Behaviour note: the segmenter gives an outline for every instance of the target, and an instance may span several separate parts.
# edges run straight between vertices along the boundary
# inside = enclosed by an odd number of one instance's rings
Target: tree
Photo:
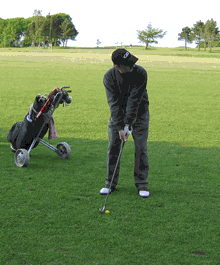
[[[73,41],[75,41],[76,37],[79,33],[76,29],[73,23],[71,21],[72,25],[72,29],[69,34],[69,39]]]
[[[4,46],[7,46],[7,43],[9,43],[9,46],[15,46],[18,42],[20,39],[23,29],[22,18],[12,18],[10,19],[5,19],[7,20],[1,19],[0,20],[0,41],[3,45],[3,40],[4,42]],[[3,46],[2,44],[1,46]]]
[[[202,35],[204,39],[205,49],[206,51],[206,43],[208,40],[208,44],[210,49],[209,53],[210,51],[211,53],[211,49],[213,42],[216,40],[214,39],[218,39],[219,35],[219,31],[217,27],[217,22],[212,19],[211,20],[207,20],[205,25],[205,29],[203,35]]]
[[[30,38],[28,40],[32,43],[30,44],[35,44],[36,40],[35,34],[36,30],[36,26],[35,21],[33,21],[29,24],[28,28],[28,32],[27,36]]]
[[[10,41],[10,30],[8,26],[4,28],[3,31],[2,36],[3,34],[4,47],[7,47],[7,43],[9,42],[9,45],[10,48],[10,44],[9,39]]]
[[[64,46],[65,42],[67,46],[67,43],[68,35],[71,30],[71,22],[67,19],[65,19],[61,25],[60,27],[61,29],[61,35],[60,39],[61,39],[63,43],[63,48]]]
[[[42,36],[41,31],[42,33],[43,27],[42,29],[44,22],[44,17],[42,15],[42,10],[39,10],[35,9],[33,14],[34,20],[33,18],[32,24],[34,31],[33,29],[34,35],[32,36],[34,36],[33,40],[35,44],[37,42],[39,46],[41,41]]]
[[[5,26],[5,20],[1,18],[0,19],[0,38],[1,48],[3,46],[2,43],[4,39],[4,34],[3,34]]]
[[[53,28],[52,33],[52,38],[54,38],[55,42],[55,47],[57,42],[57,41],[60,37],[61,39],[62,33],[61,33],[62,31],[61,26],[64,21],[64,18],[59,14],[56,14],[52,15],[52,30]]]
[[[178,40],[185,40],[185,48],[187,51],[187,43],[192,43],[195,37],[192,31],[193,30],[188,27],[188,26],[183,28],[182,27],[182,32],[180,33],[178,33]]]
[[[46,43],[45,42],[47,38],[48,37],[44,34],[48,34],[47,30],[45,33],[45,30],[46,18],[42,16],[43,17],[39,17],[38,19],[37,26],[35,23],[35,39],[39,46],[41,42],[42,42]]]
[[[200,51],[200,46],[202,38],[202,34],[203,34],[205,29],[205,25],[203,21],[202,23],[201,19],[200,21],[197,21],[196,24],[193,25],[192,31],[194,35],[194,39],[196,42],[197,45],[198,43],[198,51]]]
[[[46,42],[57,45],[61,44],[61,39],[65,43],[68,39],[75,40],[75,38],[78,34],[72,22],[72,18],[68,15],[64,13],[61,13],[53,15],[49,15],[45,17],[42,16],[42,11],[35,9],[32,17],[26,19],[22,18],[14,18],[5,20],[0,18],[0,41],[1,47],[4,42],[4,46],[18,45],[19,42],[21,42],[21,38],[23,38],[22,42],[23,46],[30,46],[32,43],[37,44],[44,42],[45,47]]]
[[[49,43],[52,44],[53,32],[53,24],[52,17],[49,12],[49,14],[45,17],[45,18],[41,34],[42,34],[42,39],[44,43],[44,48],[47,42],[48,45]]]
[[[64,22],[66,19],[70,21],[72,24],[72,17],[71,19],[70,15],[63,13],[59,13],[59,14],[63,19]]]
[[[21,40],[21,39],[24,35],[26,31],[26,26],[25,19],[21,17],[17,17],[15,18],[11,18],[6,20],[2,20],[5,22],[3,23],[2,23],[6,40],[7,43],[10,39],[10,46],[18,46],[18,44]],[[4,38],[3,34],[0,35],[2,35],[2,41]],[[3,31],[1,32],[3,33]]]
[[[38,40],[39,42],[40,34],[40,20],[42,20],[42,11],[35,9],[33,15],[31,22],[28,25],[28,29],[26,34],[26,38],[24,38],[29,40],[27,41],[31,41],[32,42],[30,43],[35,45]]]
[[[32,23],[33,17],[29,17],[29,18],[24,19],[24,30],[23,35],[22,46],[31,46],[32,41],[30,36],[29,35],[29,25]]]
[[[45,46],[46,41],[49,41],[50,31],[50,22],[47,18],[42,16],[42,11],[38,10],[35,10],[33,15],[34,15],[31,22],[30,22],[28,26],[28,30],[25,37],[25,43],[30,41],[35,45],[40,45],[43,41],[44,43],[44,48]]]
[[[141,30],[137,30],[138,34],[138,39],[141,41],[138,41],[146,44],[146,50],[150,42],[151,43],[157,43],[159,42],[155,40],[158,38],[163,38],[166,34],[168,32],[163,32],[163,31],[161,28],[160,30],[155,28],[153,28],[151,24],[148,24],[147,29],[140,31]]]
[[[76,32],[75,28],[71,21],[70,20],[66,18],[63,22],[60,27],[61,29],[61,33],[60,38],[63,43],[63,48],[64,46],[65,41],[67,46],[67,40],[70,38],[72,38],[72,36],[75,36],[79,33],[77,32]]]
[[[3,31],[4,41],[4,46],[7,46],[7,44],[5,43],[9,42],[9,47],[10,47],[12,42],[15,41],[16,41],[16,35],[17,37],[15,25],[14,24],[12,20],[13,19],[7,19],[6,26],[5,26]]]
[[[14,24],[16,32],[16,46],[19,46],[17,45],[21,42],[21,38],[24,36],[26,28],[25,27],[25,19],[22,17],[17,17],[13,19]]]
[[[220,34],[218,34],[218,35],[214,40],[213,45],[212,43],[212,47],[220,47]]]

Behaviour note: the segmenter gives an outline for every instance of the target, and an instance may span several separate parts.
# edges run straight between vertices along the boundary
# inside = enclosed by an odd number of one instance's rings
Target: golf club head
[[[99,210],[102,215],[105,211],[105,208],[103,206],[103,209],[99,209]]]

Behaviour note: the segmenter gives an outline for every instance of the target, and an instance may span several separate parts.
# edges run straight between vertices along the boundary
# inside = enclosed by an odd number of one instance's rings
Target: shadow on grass
[[[24,172],[21,174],[39,174],[45,172],[56,175],[62,172],[68,172],[80,179],[85,175],[89,175],[102,183],[107,175],[107,157],[108,141],[83,139],[77,138],[73,139],[57,138],[50,141],[44,136],[44,140],[55,146],[60,142],[67,142],[71,148],[71,154],[68,160],[64,160],[59,158],[56,153],[52,151],[40,144],[35,149],[31,150],[31,156],[29,164],[27,168],[18,168],[14,162],[14,156],[9,147],[10,143],[7,142],[5,129],[0,128],[0,170],[8,175]],[[148,149],[150,169],[148,178],[149,186],[153,189],[155,194],[160,193],[160,188],[164,189],[165,186],[172,183],[173,186],[184,185],[195,183],[201,185],[213,180],[217,181],[220,171],[220,165],[219,161],[220,153],[220,148],[184,147],[177,143],[155,142],[148,142]],[[128,192],[133,190],[132,185],[127,185],[127,180],[130,184],[133,180],[134,160],[134,144],[133,140],[126,143],[121,159],[121,165],[119,183]],[[129,175],[124,177],[122,175]]]
[[[51,141],[54,146],[60,142],[66,142],[71,146],[72,152],[70,158],[66,160],[62,160],[52,151],[41,145],[31,151],[31,159],[27,168],[17,168],[14,162],[14,154],[10,151],[5,131],[0,135],[0,189],[2,213],[2,223],[4,228],[0,234],[1,240],[0,247],[5,251],[2,256],[2,265],[12,260],[17,261],[22,260],[29,264],[47,264],[53,262],[61,261],[65,264],[72,264],[73,254],[76,264],[84,264],[88,261],[99,264],[142,264],[145,257],[148,257],[149,264],[179,264],[180,259],[185,264],[199,264],[205,258],[213,264],[217,264],[218,258],[214,253],[218,253],[219,245],[219,212],[219,178],[220,168],[219,164],[220,148],[183,147],[176,143],[154,142],[149,142],[148,147],[150,168],[149,177],[149,185],[151,196],[147,199],[140,198],[134,185],[133,171],[134,167],[134,141],[128,141],[124,147],[121,159],[121,168],[118,186],[119,192],[115,192],[109,196],[107,206],[110,211],[110,215],[100,215],[99,210],[104,204],[106,196],[99,196],[99,190],[103,186],[107,174],[106,161],[108,141],[97,140],[61,138]],[[109,241],[106,240],[106,230],[110,233]],[[116,241],[118,245],[111,249]],[[134,251],[140,254],[134,256]],[[106,256],[109,262],[105,263]],[[59,248],[59,252],[53,251]],[[31,243],[34,247],[30,248]]]

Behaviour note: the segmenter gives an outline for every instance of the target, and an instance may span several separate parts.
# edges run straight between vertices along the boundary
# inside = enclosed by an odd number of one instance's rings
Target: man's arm
[[[140,103],[143,97],[146,92],[147,82],[147,73],[145,70],[144,73],[137,81],[137,85],[134,85],[133,89],[132,90],[128,99],[126,110],[126,115],[124,119],[124,123],[130,125],[128,126],[132,126],[135,123],[139,108]]]
[[[114,82],[107,79],[106,76],[104,76],[103,81],[105,87],[108,104],[110,108],[111,116],[113,124],[114,125],[123,128],[124,124],[123,123],[123,116],[124,118],[123,112],[120,106],[119,105],[119,91],[115,85]]]

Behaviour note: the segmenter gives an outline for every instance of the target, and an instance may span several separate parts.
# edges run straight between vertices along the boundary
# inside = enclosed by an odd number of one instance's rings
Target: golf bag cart
[[[19,167],[27,167],[30,159],[30,152],[33,148],[37,147],[39,143],[43,144],[51,150],[57,153],[57,155],[62,159],[68,159],[71,153],[71,148],[67,143],[63,142],[60,143],[55,147],[43,140],[43,139],[49,128],[49,134],[48,139],[56,138],[57,136],[54,123],[53,114],[56,108],[58,108],[60,104],[65,104],[67,107],[71,102],[72,97],[68,96],[71,90],[63,90],[71,87],[65,86],[60,89],[56,88],[49,94],[42,96],[38,93],[34,102],[30,107],[29,111],[22,122],[18,122],[13,125],[7,136],[7,140],[11,143],[10,147],[11,151],[15,153],[15,164]]]

